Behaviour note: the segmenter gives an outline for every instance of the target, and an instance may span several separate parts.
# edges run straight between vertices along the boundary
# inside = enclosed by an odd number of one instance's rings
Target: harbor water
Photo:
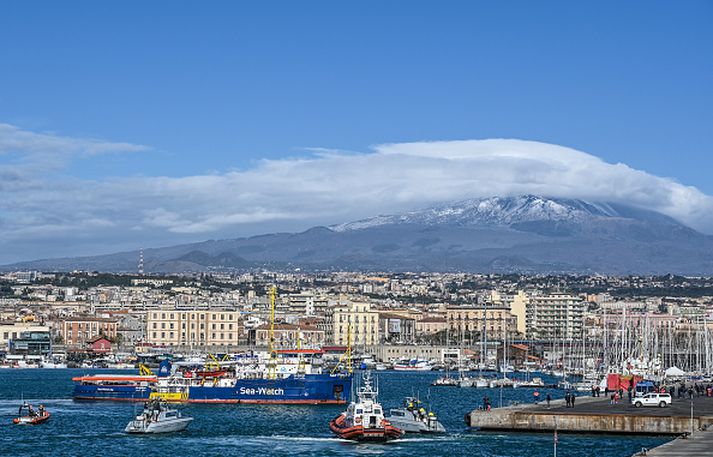
[[[343,410],[345,406],[261,405],[178,405],[184,415],[195,417],[187,431],[171,435],[135,436],[124,434],[123,429],[142,405],[129,403],[99,402],[78,402],[71,400],[73,376],[103,372],[107,370],[39,369],[7,370],[0,371],[0,455],[15,456],[27,455],[133,457],[150,455],[215,456],[258,455],[271,456],[345,456],[350,455],[419,456],[460,455],[492,457],[543,456],[553,455],[553,436],[549,434],[488,433],[468,430],[463,419],[464,415],[482,404],[483,396],[487,394],[495,408],[502,404],[533,401],[533,389],[485,389],[446,387],[430,387],[430,383],[443,374],[434,372],[375,372],[380,392],[379,399],[386,410],[398,406],[405,396],[417,395],[436,412],[449,433],[441,436],[406,436],[399,440],[385,444],[357,444],[336,439],[330,432],[327,422]],[[663,437],[559,434],[558,457],[613,456],[630,456],[644,448],[652,448],[671,439]],[[13,426],[11,422],[21,403],[22,397],[37,407],[41,402],[53,415],[46,424],[35,426]],[[543,400],[548,393],[554,398],[561,398],[565,392],[555,389],[539,389]],[[545,378],[545,382],[556,382],[553,378]]]

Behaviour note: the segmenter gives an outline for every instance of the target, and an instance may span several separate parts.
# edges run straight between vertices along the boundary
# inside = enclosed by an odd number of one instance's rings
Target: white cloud
[[[28,131],[12,125],[0,123],[0,154],[11,153],[26,155],[94,155],[118,152],[135,152],[148,150],[146,146],[127,143],[117,143],[88,138],[78,138],[64,137],[49,133],[40,133]]]
[[[0,261],[67,254],[56,246],[67,247],[81,238],[103,245],[106,253],[122,247],[157,244],[163,245],[207,238],[231,237],[264,231],[302,229],[314,224],[329,224],[426,206],[430,204],[473,197],[527,193],[625,203],[660,211],[700,230],[713,233],[713,199],[697,189],[620,164],[609,164],[590,154],[560,146],[527,141],[498,139],[490,140],[427,142],[380,145],[365,153],[322,151],[312,157],[262,161],[249,170],[182,177],[146,177],[114,178],[102,181],[71,180],[57,176],[38,178],[23,170],[21,176],[0,183],[0,244],[13,243],[24,247]],[[84,154],[124,150],[141,150],[145,147],[120,143],[94,144],[92,140],[73,140],[40,134],[40,140],[23,143],[28,154],[41,153],[43,141],[59,153]],[[18,149],[17,129],[0,126],[0,153]],[[8,130],[15,139],[2,139]],[[30,132],[19,138],[34,138]]]

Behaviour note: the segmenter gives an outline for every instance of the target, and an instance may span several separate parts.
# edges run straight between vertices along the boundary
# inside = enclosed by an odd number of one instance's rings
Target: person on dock
[[[570,407],[574,409],[576,396],[573,394],[572,394],[570,400]]]
[[[592,397],[596,397],[596,386],[594,385],[592,385],[591,389]]]
[[[551,400],[551,395],[548,393],[546,396],[546,401],[547,407],[549,410],[550,406]]]
[[[571,404],[571,396],[569,391],[568,390],[565,394],[565,399],[566,407],[569,408]]]
[[[628,398],[628,402],[631,403],[632,399],[632,390],[630,386],[628,390],[627,388]]]
[[[490,399],[487,397],[489,396],[484,396],[483,399],[483,407],[485,411],[490,412],[491,410]]]

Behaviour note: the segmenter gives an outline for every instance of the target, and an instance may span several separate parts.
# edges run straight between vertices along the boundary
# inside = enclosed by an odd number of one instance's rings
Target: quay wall
[[[524,411],[508,411],[502,410],[494,410],[490,412],[476,411],[470,414],[469,427],[485,430],[536,431],[554,431],[556,427],[560,432],[645,434],[661,434],[680,435],[691,431],[691,417],[619,415],[595,414],[552,414]],[[713,424],[713,417],[694,417],[693,422],[694,431],[704,429]]]
[[[489,412],[481,409],[475,410],[465,416],[466,425],[474,429],[500,431],[543,432],[551,432],[556,429],[561,432],[587,433],[627,434],[681,435],[700,430],[713,429],[713,417],[712,410],[701,405],[695,410],[701,412],[692,418],[681,410],[663,409],[661,411],[634,409],[630,411],[607,411],[607,402],[599,399],[583,397],[577,401],[582,411],[561,408],[564,400],[552,401],[552,409],[547,409],[541,405],[518,405],[493,409]]]

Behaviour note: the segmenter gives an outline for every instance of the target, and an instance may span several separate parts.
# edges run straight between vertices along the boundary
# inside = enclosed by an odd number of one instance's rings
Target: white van
[[[632,403],[635,407],[650,406],[655,406],[664,407],[669,406],[672,402],[672,396],[668,393],[648,393],[642,396],[633,398]]]

